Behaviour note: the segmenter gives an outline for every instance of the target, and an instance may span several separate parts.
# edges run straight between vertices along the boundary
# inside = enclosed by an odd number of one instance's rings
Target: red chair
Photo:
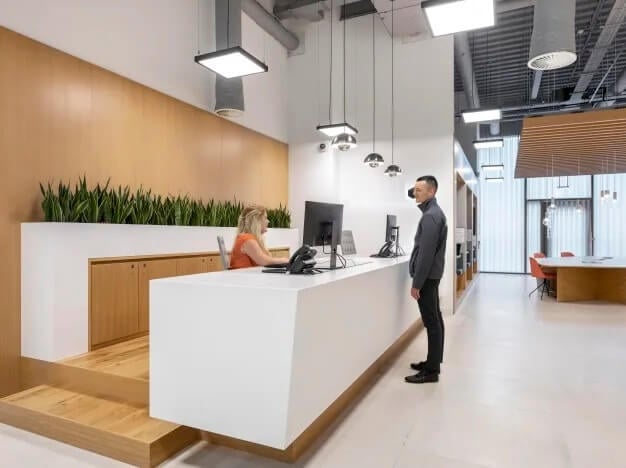
[[[549,296],[550,294],[550,289],[548,281],[551,280],[555,280],[557,276],[555,273],[545,273],[535,258],[530,257],[531,275],[535,278],[539,280],[544,280],[529,294],[529,298],[536,291],[541,287],[541,299],[543,299],[543,296],[546,291]]]
[[[544,253],[540,252],[537,252],[533,254],[533,257],[536,258],[546,258],[546,255]]]
[[[575,257],[574,253],[568,251],[564,251],[559,255],[562,257]]]

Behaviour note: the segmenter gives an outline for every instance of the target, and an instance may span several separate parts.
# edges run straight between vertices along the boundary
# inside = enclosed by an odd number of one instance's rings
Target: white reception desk
[[[370,263],[311,276],[273,274],[263,273],[257,268],[153,280],[150,287],[150,412],[151,416],[285,453],[285,459],[298,458],[297,445],[308,445],[298,438],[312,439],[307,429],[317,433],[330,423],[331,406],[349,389],[354,389],[386,359],[408,342],[421,328],[417,306],[409,296],[408,256],[396,259],[358,259]]]

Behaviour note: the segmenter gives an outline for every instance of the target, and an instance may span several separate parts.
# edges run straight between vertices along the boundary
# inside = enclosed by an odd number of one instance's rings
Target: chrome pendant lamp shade
[[[398,165],[392,164],[391,164],[386,169],[384,174],[389,177],[396,177],[402,174],[402,170],[401,169]]]
[[[566,67],[574,63],[577,59],[575,39],[575,22],[576,4],[575,0],[544,0],[536,2],[534,9],[534,17],[528,67],[535,70],[553,70]]]
[[[364,160],[364,164],[368,165],[372,168],[376,168],[382,166],[384,163],[384,158],[378,153],[373,152],[373,153],[368,154]]]
[[[356,138],[352,134],[342,133],[333,138],[331,145],[332,147],[340,150],[341,151],[347,151],[357,146]]]

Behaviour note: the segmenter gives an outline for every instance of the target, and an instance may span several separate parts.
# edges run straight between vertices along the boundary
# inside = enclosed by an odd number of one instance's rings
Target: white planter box
[[[93,258],[187,253],[195,252],[218,251],[217,236],[222,235],[228,248],[232,245],[236,234],[236,228],[132,225],[71,223],[22,223],[21,228],[21,335],[23,356],[49,361],[55,361],[80,354],[88,351],[88,259]],[[300,244],[301,240],[297,229],[270,229],[266,235],[267,247],[289,247],[293,252]]]

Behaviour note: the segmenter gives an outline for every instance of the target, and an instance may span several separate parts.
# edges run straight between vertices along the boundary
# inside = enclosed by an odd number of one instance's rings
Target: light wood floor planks
[[[149,381],[149,336],[144,336],[135,339],[110,346],[61,361],[63,364],[87,369],[100,372]]]

